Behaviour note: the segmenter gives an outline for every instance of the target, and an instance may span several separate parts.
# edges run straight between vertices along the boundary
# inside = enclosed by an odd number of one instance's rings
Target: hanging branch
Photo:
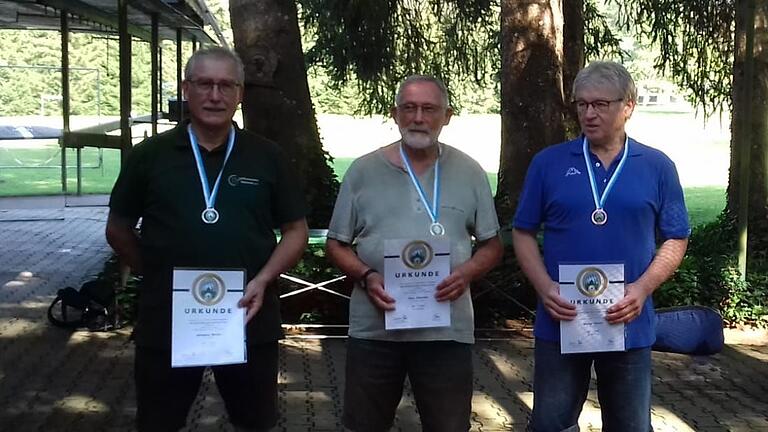
[[[358,110],[366,114],[387,112],[393,100],[392,90],[405,76],[416,73],[432,74],[444,80],[449,89],[451,81],[470,80],[479,85],[489,84],[493,76],[486,71],[498,70],[498,2],[494,0],[300,0],[303,21],[315,43],[307,52],[307,63],[320,66],[327,70],[333,85],[340,86],[352,81],[356,83],[361,97]]]
[[[301,7],[301,19],[308,34],[315,42],[306,55],[307,64],[320,66],[328,72],[332,88],[338,90],[350,81],[357,85],[360,96],[358,111],[366,114],[387,112],[392,102],[392,90],[405,76],[415,73],[431,74],[440,77],[451,90],[451,82],[468,83],[483,87],[498,87],[501,67],[500,44],[500,6],[498,0],[298,0]],[[593,58],[618,53],[623,54],[619,47],[619,41],[612,32],[604,16],[599,13],[593,0],[584,1],[585,47],[587,58]]]
[[[731,92],[734,42],[735,8],[734,0],[608,0],[618,7],[619,26],[647,38],[660,49],[660,54],[653,67],[662,72],[668,71],[677,85],[687,90],[687,95],[694,104],[702,107],[705,116],[710,116],[717,108],[726,104],[731,108]]]

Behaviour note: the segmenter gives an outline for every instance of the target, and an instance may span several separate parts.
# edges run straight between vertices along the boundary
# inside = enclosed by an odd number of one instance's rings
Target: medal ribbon
[[[403,145],[401,142],[399,149],[401,157],[408,173],[412,183],[416,189],[433,224],[438,222],[439,216],[439,200],[440,190],[439,175],[440,171],[439,164],[439,158],[441,154],[440,148],[438,143],[438,156],[434,166],[433,199],[431,207],[428,204],[425,193],[418,179],[415,175],[413,171],[408,158],[403,149]]]
[[[202,161],[202,157],[197,140],[190,123],[187,128],[200,179],[206,206],[206,209],[213,209],[220,184],[220,181],[224,170],[234,146],[235,134],[234,127],[231,127],[228,138],[227,147],[224,161],[218,175],[212,190],[210,189],[205,168]]]
[[[616,169],[612,175],[604,191],[601,196],[598,196],[598,190],[592,165],[589,155],[588,144],[586,137],[583,140],[583,154],[587,169],[592,193],[596,209],[597,210],[603,209],[604,205],[611,190],[618,178],[625,164],[628,154],[628,148],[629,146],[628,137],[626,135],[623,153]]]

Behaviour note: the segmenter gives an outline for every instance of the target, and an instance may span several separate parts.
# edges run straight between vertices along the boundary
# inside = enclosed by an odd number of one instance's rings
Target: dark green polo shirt
[[[306,212],[304,198],[286,158],[277,145],[261,137],[237,128],[234,147],[223,173],[215,205],[221,217],[216,224],[205,224],[201,218],[205,203],[200,180],[187,131],[187,122],[169,131],[146,140],[133,149],[114,186],[110,201],[110,211],[125,217],[142,218],[140,244],[145,273],[139,296],[139,314],[136,330],[136,342],[141,345],[170,348],[170,340],[172,268],[179,267],[247,269],[247,280],[252,279],[268,260],[277,244],[273,229],[284,223],[304,219]],[[273,341],[282,337],[277,287],[270,287],[267,291],[262,309],[247,326],[248,343]],[[200,147],[211,189],[225,160],[226,144],[210,152]]]

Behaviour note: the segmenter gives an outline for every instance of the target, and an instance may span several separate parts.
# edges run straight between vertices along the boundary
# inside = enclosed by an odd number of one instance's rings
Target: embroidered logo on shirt
[[[571,167],[566,171],[565,176],[566,177],[573,175],[580,175],[581,173],[578,169],[574,167]]]
[[[259,179],[245,177],[234,175],[230,175],[228,178],[228,183],[232,186],[236,186],[241,184],[244,185],[250,185],[257,186],[261,183]]]

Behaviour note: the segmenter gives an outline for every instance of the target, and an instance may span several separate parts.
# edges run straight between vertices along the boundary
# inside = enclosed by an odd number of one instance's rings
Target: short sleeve
[[[685,203],[683,190],[681,186],[676,168],[673,162],[667,159],[663,167],[660,178],[661,204],[658,219],[658,224],[657,228],[662,239],[668,239],[675,238],[679,239],[689,237],[691,230],[687,209]]]
[[[474,224],[474,235],[477,240],[482,241],[495,237],[498,233],[499,229],[498,219],[494,203],[488,178],[484,171],[480,169],[477,175],[478,179],[475,183],[475,194],[477,198],[477,205]]]
[[[333,212],[329,226],[328,237],[346,243],[351,243],[354,239],[357,222],[357,214],[355,202],[355,194],[353,190],[353,179],[357,170],[357,164],[353,163],[348,170],[343,179]]]
[[[139,218],[143,215],[148,181],[149,163],[146,156],[147,152],[144,144],[140,144],[132,150],[123,166],[111,192],[109,206],[111,211],[123,217],[135,220]]]
[[[519,229],[529,231],[538,231],[542,222],[544,201],[544,185],[541,167],[541,158],[538,154],[532,161],[528,169],[513,221],[513,227]]]

